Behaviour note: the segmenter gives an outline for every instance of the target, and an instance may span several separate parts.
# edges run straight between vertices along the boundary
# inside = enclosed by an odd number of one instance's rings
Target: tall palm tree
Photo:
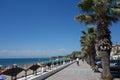
[[[86,61],[91,67],[91,68],[95,70],[96,65],[95,64],[95,57],[96,55],[95,44],[96,32],[93,27],[88,27],[88,28],[87,32],[83,31],[81,31],[83,35],[80,37],[80,41],[82,48],[82,58],[83,56]]]
[[[103,73],[102,71],[101,75],[101,79],[104,80],[112,80],[113,78],[110,71],[110,54],[112,46],[111,38],[110,33],[111,33],[109,29],[109,27],[112,23],[113,22],[117,22],[120,15],[119,14],[119,9],[120,11],[119,7],[115,7],[117,6],[116,4],[116,0],[80,0],[82,1],[78,4],[78,8],[81,10],[81,14],[77,16],[76,15],[76,20],[77,20],[86,24],[93,24],[97,25],[97,49],[100,54],[102,62]]]

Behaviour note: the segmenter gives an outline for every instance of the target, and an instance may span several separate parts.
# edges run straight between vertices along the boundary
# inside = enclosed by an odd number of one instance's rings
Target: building
[[[111,54],[109,55],[111,55],[111,59],[120,59],[120,44],[117,44],[112,46]]]

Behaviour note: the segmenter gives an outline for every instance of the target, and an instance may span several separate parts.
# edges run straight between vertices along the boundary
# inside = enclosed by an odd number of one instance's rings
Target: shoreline
[[[35,63],[41,66],[36,70],[38,74],[39,73],[43,72],[44,74],[44,72],[48,72],[48,71],[58,67],[64,64],[65,63],[66,65],[68,61],[63,62],[65,61],[60,62],[62,61],[60,60],[56,62],[54,61],[55,64],[52,63],[54,62],[49,62],[51,61],[44,63],[46,62],[39,62]],[[27,72],[28,76],[33,75],[35,76],[35,74],[33,74],[33,70],[30,70],[29,68],[34,65],[36,64],[29,64],[30,65],[26,64],[24,65],[17,65],[18,67],[19,69],[19,67],[25,69],[27,69]],[[25,70],[24,70],[19,73],[18,74],[16,77],[17,77],[17,79],[25,77]],[[2,75],[0,76],[4,76],[6,79],[7,80],[11,80],[11,76]],[[7,67],[4,71],[3,69],[3,72],[8,69]],[[43,67],[45,70],[45,71],[42,70]],[[15,67],[11,67],[11,69],[13,68]],[[70,60],[69,59],[69,61],[70,61]],[[44,64],[45,64],[45,65],[44,66]],[[9,67],[10,69],[10,66]]]

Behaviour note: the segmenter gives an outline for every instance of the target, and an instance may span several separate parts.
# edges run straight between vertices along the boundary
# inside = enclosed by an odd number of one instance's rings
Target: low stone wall
[[[74,63],[76,61],[71,61],[73,62],[70,62],[66,64],[62,65],[55,69],[51,70],[47,72],[45,72],[39,76],[32,79],[33,80],[43,80],[47,78],[52,75],[61,70]]]

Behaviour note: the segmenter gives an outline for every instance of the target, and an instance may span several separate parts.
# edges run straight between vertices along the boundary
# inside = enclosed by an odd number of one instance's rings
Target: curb
[[[64,65],[62,65],[55,69],[48,72],[45,72],[45,74],[43,74],[31,80],[43,80],[54,74],[63,69],[76,62],[74,61],[69,63],[68,63]]]

